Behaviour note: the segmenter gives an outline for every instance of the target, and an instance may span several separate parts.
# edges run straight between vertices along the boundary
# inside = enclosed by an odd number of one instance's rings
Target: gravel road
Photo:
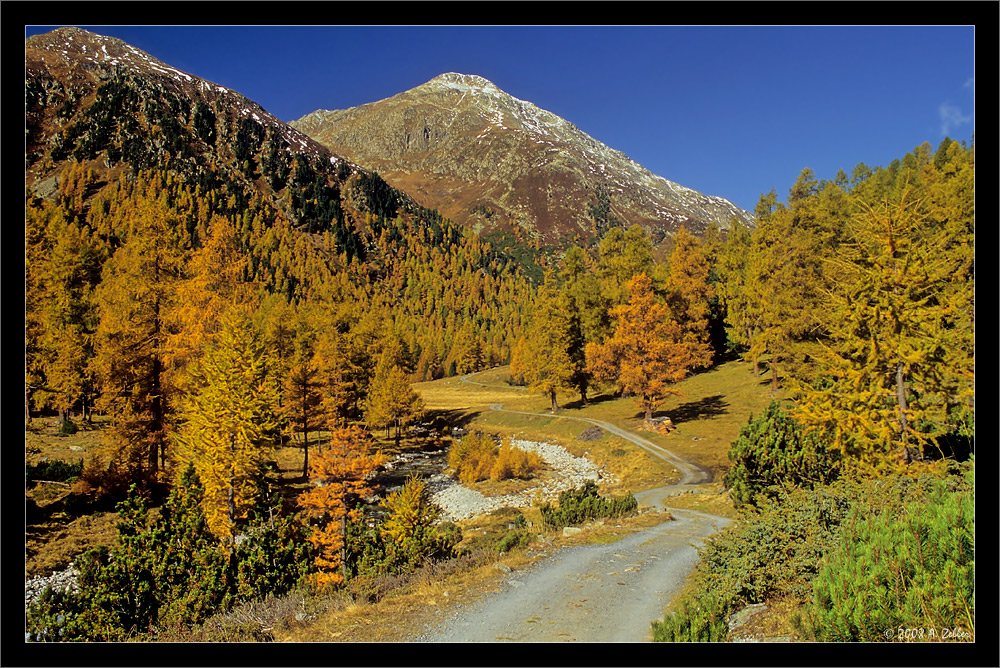
[[[651,622],[661,619],[671,597],[679,591],[698,560],[696,545],[728,524],[730,520],[694,511],[670,509],[676,519],[633,534],[617,542],[565,548],[525,570],[508,574],[500,591],[452,612],[440,623],[405,640],[413,642],[641,642],[651,640]],[[667,495],[690,490],[712,479],[706,471],[641,437],[609,423],[594,419],[559,416],[593,424],[630,441],[676,466],[682,474],[680,483],[635,494],[641,507],[659,507]],[[499,404],[491,409],[505,411]]]
[[[651,621],[662,619],[664,610],[671,597],[679,591],[698,560],[695,544],[725,526],[728,520],[692,511],[672,510],[676,519],[629,536],[616,543],[566,548],[526,570],[509,574],[500,591],[454,612],[437,626],[405,640],[412,642],[641,642],[651,640]]]

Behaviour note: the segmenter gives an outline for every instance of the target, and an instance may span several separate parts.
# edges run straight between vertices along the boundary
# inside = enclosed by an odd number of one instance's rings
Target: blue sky
[[[287,123],[318,109],[341,109],[383,99],[449,71],[483,76],[508,93],[559,115],[662,177],[752,210],[761,194],[774,189],[782,200],[802,169],[809,166],[821,180],[833,178],[839,168],[848,173],[860,162],[882,167],[926,141],[935,148],[945,136],[971,143],[975,124],[975,26],[763,26],[759,27],[585,26],[79,26],[85,29],[119,38],[177,68],[239,91]],[[45,32],[59,26],[26,26],[26,36]],[[251,12],[257,3],[239,5]]]

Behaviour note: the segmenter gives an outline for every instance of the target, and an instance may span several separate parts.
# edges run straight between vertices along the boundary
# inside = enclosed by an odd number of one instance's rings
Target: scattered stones
[[[734,613],[727,620],[728,627],[730,631],[744,625],[755,615],[765,611],[767,607],[766,603],[755,604],[749,605]]]
[[[591,426],[578,435],[576,439],[583,441],[594,441],[598,440],[604,436],[604,431],[599,427],[595,426]]]
[[[530,507],[537,498],[546,501],[555,501],[563,491],[580,487],[588,480],[596,482],[606,478],[598,466],[585,457],[576,457],[559,445],[512,439],[510,444],[520,449],[537,452],[556,475],[547,478],[540,486],[515,494],[491,497],[487,497],[476,491],[463,486],[448,476],[440,473],[429,476],[426,481],[433,502],[443,509],[443,520],[456,521],[467,519],[506,507]]]
[[[576,535],[582,533],[583,529],[579,527],[567,526],[563,528],[562,534],[564,537],[568,537]]]
[[[64,570],[55,572],[46,576],[38,576],[30,579],[25,582],[25,605],[26,607],[40,596],[47,586],[51,585],[54,590],[69,591],[77,591],[77,571],[74,564],[72,563]]]

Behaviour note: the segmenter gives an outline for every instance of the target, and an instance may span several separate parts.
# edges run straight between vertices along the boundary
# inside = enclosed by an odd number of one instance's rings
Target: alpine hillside
[[[399,210],[420,208],[405,193],[391,190],[378,178],[277,119],[256,103],[237,92],[179,70],[118,39],[74,28],[62,28],[25,39],[25,181],[38,197],[53,198],[69,164],[77,164],[89,171],[92,182],[84,198],[84,204],[102,187],[141,170],[163,170],[201,192],[218,191],[234,198],[232,210],[245,210],[250,199],[265,204],[297,230],[318,234],[330,232],[336,237],[336,250],[352,258],[362,254],[366,236],[379,231],[365,228],[365,215],[391,217]]]
[[[662,178],[585,133],[565,119],[508,94],[481,76],[447,73],[387,99],[344,110],[316,111],[290,124],[330,149],[378,173],[390,184],[408,192],[426,206],[438,209],[444,216],[480,231],[517,225],[547,243],[600,238],[609,226],[638,224],[658,243],[683,225],[698,235],[712,224],[727,230],[733,218],[752,225],[753,215],[720,197],[708,196]]]
[[[33,214],[43,210],[42,221],[58,212],[88,236],[96,235],[98,266],[87,279],[88,290],[101,280],[100,266],[130,235],[125,213],[149,205],[162,217],[168,208],[175,241],[185,258],[202,249],[216,230],[232,230],[244,281],[293,303],[320,303],[347,318],[337,326],[347,330],[361,319],[391,318],[415,359],[415,378],[440,377],[453,367],[465,370],[460,358],[469,349],[495,363],[506,359],[521,327],[521,313],[531,302],[532,284],[523,269],[538,271],[528,253],[518,259],[481,241],[473,232],[416,203],[412,197],[284,123],[242,94],[167,65],[122,41],[75,28],[62,28],[25,39],[25,171],[30,245],[46,257],[59,235]],[[385,330],[381,322],[371,325],[372,332]]]

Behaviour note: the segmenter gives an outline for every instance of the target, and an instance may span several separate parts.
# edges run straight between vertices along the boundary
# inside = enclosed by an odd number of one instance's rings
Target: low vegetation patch
[[[655,641],[726,641],[728,616],[747,605],[778,599],[800,601],[801,607],[792,620],[801,639],[881,642],[886,628],[965,625],[974,640],[974,461],[945,476],[928,466],[918,473],[880,479],[843,479],[808,489],[796,488],[761,497],[756,507],[744,509],[737,523],[705,543],[691,586],[662,621],[652,624]]]
[[[76,480],[83,471],[83,458],[76,463],[59,460],[50,460],[41,462],[37,464],[26,464],[25,470],[26,486],[39,481],[44,481],[70,483]]]
[[[374,577],[403,574],[431,562],[445,560],[456,555],[455,546],[462,540],[462,532],[454,523],[437,521],[441,510],[431,502],[425,483],[418,477],[410,476],[402,487],[390,494],[381,504],[387,514],[381,522],[371,521],[363,517],[350,523],[346,539],[346,559],[345,570],[352,577]]]
[[[302,527],[287,518],[262,519],[247,528],[240,540],[223,546],[210,531],[200,505],[203,488],[190,468],[154,521],[151,517],[145,499],[133,489],[127,499],[118,505],[118,545],[112,548],[101,546],[87,551],[76,560],[78,589],[74,592],[48,589],[27,609],[26,637],[33,641],[81,640],[114,641],[127,640],[161,627],[197,624],[214,613],[262,597],[286,593],[299,584],[311,569],[312,558]]]
[[[631,494],[613,497],[601,497],[598,493],[597,485],[591,481],[587,481],[583,486],[561,493],[557,505],[544,502],[539,506],[544,524],[547,528],[554,529],[580,524],[589,520],[621,517],[635,512],[638,506],[635,497]]]
[[[783,487],[796,486],[808,487],[833,481],[839,474],[841,461],[838,453],[827,448],[822,439],[814,434],[805,434],[796,420],[785,413],[777,402],[772,401],[762,415],[752,416],[730,448],[729,457],[733,465],[724,475],[725,483],[736,505],[755,505],[762,496],[776,497]]]
[[[453,469],[458,480],[465,484],[470,484],[488,479],[495,481],[511,479],[529,479],[543,467],[543,462],[537,453],[519,449],[511,445],[510,438],[504,438],[498,447],[492,436],[480,432],[467,435],[453,444],[448,456],[448,464]]]

